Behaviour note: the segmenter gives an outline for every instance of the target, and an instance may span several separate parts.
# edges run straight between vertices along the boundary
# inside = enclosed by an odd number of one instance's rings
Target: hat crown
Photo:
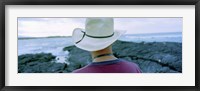
[[[85,29],[86,29],[85,31],[87,35],[96,36],[108,36],[112,34],[113,34],[114,30],[114,23],[113,18],[87,18],[86,21]]]

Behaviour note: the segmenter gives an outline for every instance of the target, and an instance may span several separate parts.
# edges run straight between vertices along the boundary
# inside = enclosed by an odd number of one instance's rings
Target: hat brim
[[[74,29],[72,36],[73,41],[75,46],[81,49],[89,51],[97,51],[103,49],[107,47],[117,40],[120,36],[126,32],[126,31],[119,30],[115,30],[114,33],[114,35],[110,37],[104,38],[94,38],[86,36],[84,36],[82,40],[78,43],[76,43],[78,38],[79,41],[82,37],[84,33],[80,31],[83,31],[83,29],[77,28],[79,29]]]

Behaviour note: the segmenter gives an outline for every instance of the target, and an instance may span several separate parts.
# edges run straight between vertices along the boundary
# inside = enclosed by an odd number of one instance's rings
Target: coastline
[[[182,43],[170,42],[142,42],[138,43],[132,42],[121,41],[117,40],[113,45],[113,50],[114,54],[116,57],[124,59],[128,61],[136,63],[141,69],[144,73],[182,73]],[[79,49],[73,45],[71,46],[65,47],[64,46],[63,51],[68,51],[69,53],[67,58],[66,56],[66,60],[68,60],[69,64],[61,63],[56,63],[55,61],[56,56],[47,53],[29,54],[19,55],[18,58],[18,72],[21,73],[69,73],[86,65],[90,63],[91,63],[91,57],[89,52]],[[24,63],[21,61],[25,61]]]

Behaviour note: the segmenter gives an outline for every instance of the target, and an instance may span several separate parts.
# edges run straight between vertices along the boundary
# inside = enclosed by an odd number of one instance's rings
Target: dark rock
[[[69,51],[69,56],[68,54],[69,58],[68,60],[70,65],[68,65],[68,66],[65,70],[65,71],[70,72],[74,71],[73,70],[81,68],[88,64],[92,62],[92,59],[89,52],[78,48],[74,46],[69,46],[71,47],[66,47],[63,49]]]
[[[36,61],[39,62],[37,61],[42,62],[47,62],[52,61],[50,60],[57,58],[50,53],[41,53],[39,54],[26,54],[18,56],[18,61],[19,65],[24,64],[31,62],[34,62]]]
[[[63,72],[63,71],[67,66],[66,64],[58,63],[53,62],[56,57],[54,56],[50,53],[39,53],[37,54],[27,54],[18,56],[18,72],[21,73],[54,73]]]

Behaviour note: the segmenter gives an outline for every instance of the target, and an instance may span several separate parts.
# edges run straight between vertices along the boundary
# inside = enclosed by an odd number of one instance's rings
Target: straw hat
[[[86,20],[85,29],[86,30],[79,28],[74,29],[72,36],[75,46],[81,49],[89,51],[95,51],[103,49],[107,47],[117,40],[121,35],[125,33],[125,31],[121,31],[117,30],[114,31],[114,23],[113,18],[87,18]]]

